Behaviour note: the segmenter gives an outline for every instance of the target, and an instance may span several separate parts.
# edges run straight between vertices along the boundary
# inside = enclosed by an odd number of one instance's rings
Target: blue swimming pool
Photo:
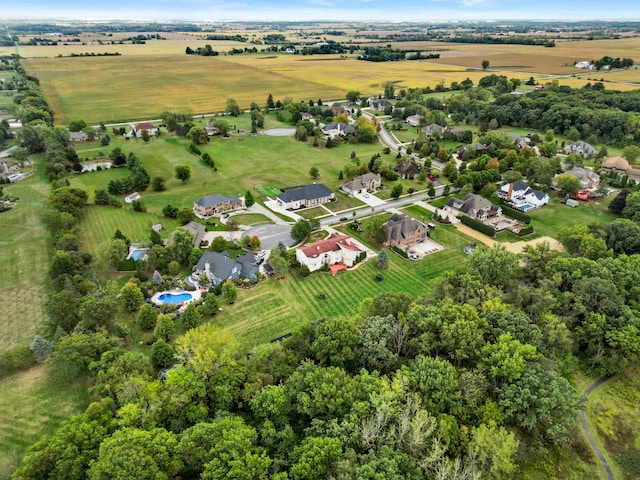
[[[536,208],[533,205],[529,204],[523,204],[517,207],[519,208],[519,209],[526,212],[527,211],[530,209]]]
[[[176,305],[193,300],[193,295],[187,292],[181,293],[173,293],[167,292],[159,295],[158,300],[163,303],[175,304]]]
[[[137,261],[143,259],[147,254],[147,250],[145,249],[135,249],[130,253],[129,258],[130,258]]]

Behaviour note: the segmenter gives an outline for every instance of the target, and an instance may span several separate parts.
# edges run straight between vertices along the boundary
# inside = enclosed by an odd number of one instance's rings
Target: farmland
[[[355,55],[275,55],[261,54],[208,57],[184,55],[184,46],[193,40],[176,40],[158,41],[143,45],[120,45],[107,47],[126,47],[130,50],[117,57],[54,58],[57,47],[20,47],[20,53],[27,58],[23,63],[28,72],[40,79],[47,99],[56,112],[56,122],[63,124],[80,118],[93,123],[157,117],[160,112],[178,110],[201,114],[224,110],[226,99],[233,96],[244,109],[253,101],[262,104],[270,92],[277,98],[291,97],[295,100],[321,99],[328,100],[341,99],[348,90],[358,90],[368,94],[380,93],[385,83],[392,82],[399,88],[435,86],[469,78],[475,82],[487,74],[480,66],[482,59],[490,60],[490,72],[525,79],[532,75],[543,80],[551,75],[566,75],[561,80],[562,84],[579,87],[592,80],[619,81],[608,88],[632,89],[637,87],[627,83],[640,82],[640,70],[621,72],[586,72],[575,69],[572,64],[577,60],[622,52],[626,55],[640,57],[636,41],[626,39],[621,41],[561,42],[554,48],[518,45],[475,45],[426,42],[397,45],[403,48],[417,47],[443,49],[440,59],[427,61],[374,63],[358,61]],[[88,49],[106,50],[104,45],[86,45]]]

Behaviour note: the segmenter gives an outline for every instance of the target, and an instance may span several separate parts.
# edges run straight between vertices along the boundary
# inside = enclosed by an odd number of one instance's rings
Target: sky
[[[65,19],[103,19],[225,21],[284,21],[293,20],[388,21],[476,20],[518,19],[523,20],[562,20],[566,21],[590,19],[605,20],[640,20],[640,1],[636,0],[517,0],[319,0],[109,0],[98,2],[88,2],[84,0],[0,0],[0,18]]]

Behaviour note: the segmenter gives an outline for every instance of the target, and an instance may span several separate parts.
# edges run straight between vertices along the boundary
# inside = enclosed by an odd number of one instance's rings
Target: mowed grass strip
[[[49,253],[48,234],[41,218],[42,208],[46,199],[50,192],[50,186],[37,178],[38,174],[14,184],[4,186],[5,194],[19,196],[20,200],[14,208],[0,214],[0,263],[3,268],[0,277],[0,309],[3,319],[0,323],[0,351],[18,345],[29,345],[42,323],[44,315],[44,284],[49,266]]]

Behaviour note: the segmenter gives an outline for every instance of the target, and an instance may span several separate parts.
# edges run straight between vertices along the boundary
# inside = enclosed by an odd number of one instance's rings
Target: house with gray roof
[[[512,141],[513,145],[518,148],[522,148],[529,145],[530,141],[530,140],[527,136],[523,137],[517,134],[517,133],[510,132],[506,134],[507,138]]]
[[[211,251],[205,251],[196,265],[195,269],[198,275],[205,274],[211,283],[215,285],[228,280],[247,279],[251,281],[255,281],[259,268],[256,263],[255,256],[248,252],[234,259],[228,252],[224,251],[220,253]]]
[[[535,190],[522,181],[520,180],[515,182],[503,185],[497,192],[500,197],[511,203],[514,207],[518,208],[522,205],[530,204],[534,207],[539,207],[548,204],[550,201],[548,194],[541,190]]]
[[[405,122],[410,125],[416,127],[420,125],[424,122],[424,117],[425,116],[417,114],[416,114],[408,116],[405,120]]]
[[[390,246],[406,247],[415,243],[425,240],[428,236],[428,229],[424,224],[413,218],[405,214],[395,213],[382,227],[383,231],[385,235],[386,241]]]
[[[348,195],[352,195],[377,190],[381,185],[381,179],[380,174],[368,173],[357,177],[341,186],[341,190]]]
[[[212,194],[203,196],[195,201],[193,207],[194,214],[200,218],[205,218],[228,211],[238,209],[244,206],[242,200],[233,195]]]
[[[374,110],[379,111],[384,111],[387,106],[392,106],[391,102],[390,102],[386,100],[383,99],[379,100],[374,100],[371,104],[371,106]]]
[[[474,219],[484,222],[490,218],[502,215],[502,209],[479,195],[470,193],[462,200],[452,197],[447,204],[450,209],[454,209]]]
[[[200,247],[201,243],[206,232],[205,226],[195,221],[191,221],[181,227],[189,232],[193,237],[193,245],[196,247]]]
[[[289,189],[277,196],[278,205],[288,210],[312,207],[324,204],[334,200],[335,196],[333,191],[323,184],[313,184]]]
[[[356,130],[354,127],[343,122],[335,122],[324,125],[321,129],[323,133],[332,137],[338,135],[343,136],[352,135],[356,135]]]
[[[446,130],[446,127],[433,123],[431,124],[426,126],[422,129],[422,133],[424,133],[427,137],[431,137],[435,134],[442,136]]]
[[[563,174],[568,174],[574,176],[579,180],[581,190],[587,190],[596,189],[600,183],[600,176],[596,173],[591,170],[581,167],[574,167],[564,171]],[[552,180],[553,184],[557,183],[557,179],[562,173],[554,176]]]
[[[564,147],[562,150],[563,153],[568,154],[575,153],[581,155],[584,159],[590,158],[596,156],[598,152],[597,152],[596,148],[585,142],[581,141],[577,141],[573,143]]]
[[[83,131],[80,131],[76,132],[70,132],[69,135],[69,140],[73,142],[85,141],[89,141],[89,137],[87,133]]]

